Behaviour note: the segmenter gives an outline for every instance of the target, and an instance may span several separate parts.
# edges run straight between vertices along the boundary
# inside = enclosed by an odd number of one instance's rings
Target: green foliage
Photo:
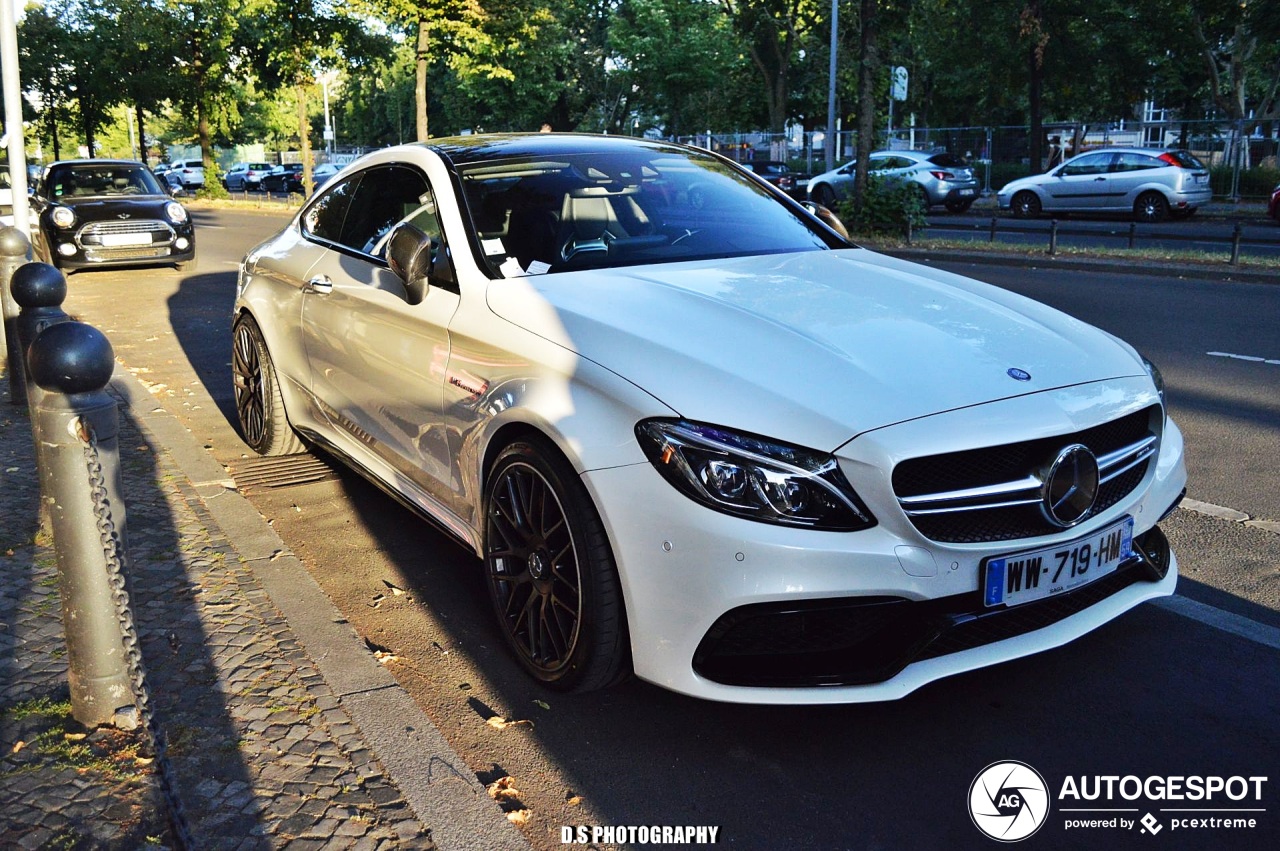
[[[1261,166],[1241,170],[1236,190],[1242,198],[1269,198],[1276,186],[1280,184],[1280,168]],[[1211,183],[1215,196],[1229,196],[1232,190],[1233,167],[1229,165],[1216,165],[1210,168]]]
[[[918,188],[910,183],[897,185],[871,174],[868,179],[867,191],[859,204],[857,199],[848,199],[837,206],[836,213],[853,235],[869,235],[884,234],[905,235],[909,228],[913,233],[926,227],[925,207]]]

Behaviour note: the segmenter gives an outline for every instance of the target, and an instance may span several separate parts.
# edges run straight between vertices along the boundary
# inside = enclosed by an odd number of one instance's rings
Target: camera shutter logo
[[[990,765],[977,775],[970,787],[968,803],[971,818],[980,831],[993,839],[1004,842],[1015,842],[1031,836],[1044,824],[1049,810],[1049,792],[1043,777],[1033,767],[1017,761],[1001,761]]]

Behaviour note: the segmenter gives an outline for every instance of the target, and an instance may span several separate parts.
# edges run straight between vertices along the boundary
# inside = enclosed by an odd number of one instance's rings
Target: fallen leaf
[[[514,787],[515,780],[510,776],[504,776],[490,784],[486,788],[490,797],[498,801],[509,800],[519,797],[520,791]]]
[[[544,701],[535,698],[534,703],[544,710],[550,710],[550,705]]]
[[[25,741],[17,741],[13,747],[12,753],[17,753],[23,749],[26,745]]]
[[[570,806],[577,806],[581,804],[583,800],[581,796],[577,795],[573,795],[566,800],[566,804]]]
[[[80,741],[86,738],[88,734],[82,733],[64,733],[64,738],[69,741]]]
[[[405,591],[387,580],[383,579],[382,582],[396,596],[404,595]]]
[[[506,816],[509,822],[518,827],[523,826],[528,822],[530,814],[529,810],[525,809],[508,812]]]
[[[470,683],[464,682],[457,687],[461,690],[466,691],[470,690],[472,687]]]
[[[154,757],[145,757],[139,756],[135,758],[135,763],[139,766],[145,767],[153,764],[155,760]]]
[[[528,720],[506,720],[498,716],[494,716],[487,719],[486,724],[499,730],[503,730],[509,727],[522,726],[527,726],[532,728],[534,726],[532,722]]]

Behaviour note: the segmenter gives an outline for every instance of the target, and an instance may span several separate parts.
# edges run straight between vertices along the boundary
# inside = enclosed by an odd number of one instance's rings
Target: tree
[[[170,100],[179,108],[192,110],[196,117],[196,134],[205,168],[212,174],[214,169],[213,138],[215,124],[223,122],[230,103],[227,99],[229,80],[247,76],[249,69],[231,52],[246,0],[163,0],[171,29],[178,34],[175,53],[166,64],[171,70]]]
[[[801,49],[809,46],[826,14],[824,4],[803,0],[718,0],[748,47],[749,54],[764,83],[763,91],[768,113],[768,125],[771,132],[782,132],[790,115],[792,65]]]

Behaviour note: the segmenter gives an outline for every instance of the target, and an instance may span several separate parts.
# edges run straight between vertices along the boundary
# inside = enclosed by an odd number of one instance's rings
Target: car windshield
[[[665,147],[571,153],[559,152],[545,158],[513,155],[460,164],[458,170],[470,216],[487,264],[494,276],[503,277],[670,262],[829,249],[848,246],[811,221],[801,209],[787,205],[723,160],[694,151]]]
[[[152,173],[142,165],[120,164],[58,165],[51,168],[45,180],[45,195],[53,199],[76,197],[97,197],[165,194]]]

